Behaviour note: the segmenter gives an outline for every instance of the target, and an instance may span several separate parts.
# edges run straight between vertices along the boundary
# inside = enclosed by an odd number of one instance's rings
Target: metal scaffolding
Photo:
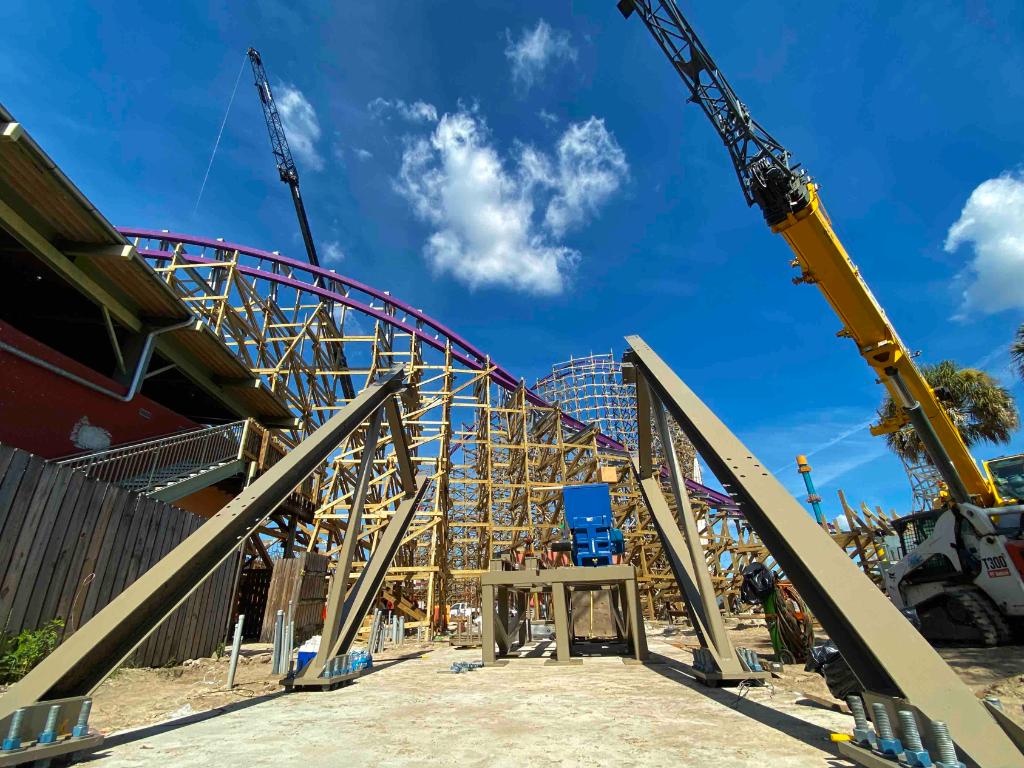
[[[578,358],[570,357],[569,361],[553,364],[551,374],[536,382],[534,389],[542,397],[561,408],[565,413],[586,424],[594,425],[604,434],[619,442],[631,453],[637,450],[636,397],[634,385],[623,383],[621,365],[613,352]]]
[[[621,364],[613,351],[606,354],[593,354],[552,365],[551,374],[537,381],[533,389],[542,397],[576,420],[595,427],[601,432],[624,446],[629,453],[637,452],[637,420],[635,387],[623,380]],[[701,472],[696,452],[687,437],[673,424],[670,429],[676,455],[686,477],[701,483]],[[656,455],[661,456],[660,441],[656,436],[654,449]]]

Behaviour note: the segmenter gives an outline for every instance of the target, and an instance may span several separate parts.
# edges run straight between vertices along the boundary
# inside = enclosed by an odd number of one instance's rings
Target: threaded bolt
[[[76,738],[81,738],[88,735],[88,720],[91,710],[92,703],[91,699],[85,699],[82,704],[77,723],[72,732],[72,736]]]
[[[866,713],[863,702],[859,696],[850,694],[846,700],[848,705],[854,717],[856,728],[864,730],[869,728]]]
[[[919,752],[924,750],[914,713],[909,710],[897,710],[897,716],[899,720],[902,733],[902,742],[910,750]]]
[[[21,725],[23,721],[25,710],[24,708],[18,708],[14,714],[9,729],[8,738],[13,739],[19,738]]]
[[[25,712],[25,708],[19,708],[14,713],[11,720],[7,737],[3,743],[3,751],[12,751],[20,748],[20,732]]]
[[[56,726],[61,707],[58,703],[49,707],[46,723],[43,732],[39,734],[37,741],[41,744],[53,743],[56,739]]]
[[[946,723],[941,721],[931,721],[931,731],[938,750],[940,760],[943,764],[952,765],[958,765],[959,761],[957,757],[955,747],[949,733],[948,727]]]
[[[895,738],[885,705],[876,701],[871,705],[875,727],[880,739],[893,739]]]

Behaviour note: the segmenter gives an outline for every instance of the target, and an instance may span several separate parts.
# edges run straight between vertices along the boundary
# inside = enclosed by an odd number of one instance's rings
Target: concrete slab
[[[351,686],[331,692],[292,693],[244,703],[214,716],[200,716],[113,736],[93,759],[100,768],[247,766],[294,765],[309,768],[343,765],[406,766],[599,766],[666,765],[751,766],[827,766],[838,754],[827,738],[831,730],[848,730],[852,723],[846,715],[795,704],[800,695],[760,688],[738,693],[735,689],[710,689],[695,683],[680,664],[690,655],[656,638],[651,640],[652,664],[627,666],[617,657],[591,657],[578,667],[550,667],[541,659],[517,659],[501,669],[486,668],[455,675],[448,670],[453,661],[479,660],[479,652],[442,647],[416,659],[386,662]]]

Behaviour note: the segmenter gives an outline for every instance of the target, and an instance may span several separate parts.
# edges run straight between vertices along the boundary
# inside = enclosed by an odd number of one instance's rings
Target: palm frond
[[[1017,373],[1024,380],[1024,323],[1017,330],[1015,339],[1010,348],[1011,362]]]
[[[942,394],[941,402],[966,443],[969,447],[981,442],[1005,444],[1020,426],[1020,416],[1014,397],[990,375],[978,369],[961,368],[951,361],[943,361],[933,365],[922,366],[921,371],[931,387]],[[924,448],[913,429],[906,428],[886,436],[888,447],[907,462],[918,463],[926,459]],[[900,407],[886,395],[878,414],[883,418],[897,416]],[[1020,355],[1024,358],[1024,337]]]

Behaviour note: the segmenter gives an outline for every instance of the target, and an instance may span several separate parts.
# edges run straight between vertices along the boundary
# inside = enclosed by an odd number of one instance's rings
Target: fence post
[[[284,633],[284,610],[277,610],[274,629],[274,641],[272,661],[272,674],[281,674],[281,663],[283,647]]]
[[[241,642],[243,625],[245,616],[240,614],[235,629],[229,668],[227,687],[229,691],[233,689]]]

